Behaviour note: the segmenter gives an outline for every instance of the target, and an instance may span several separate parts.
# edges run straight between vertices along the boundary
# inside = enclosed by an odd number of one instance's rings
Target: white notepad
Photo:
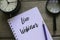
[[[40,12],[39,11],[37,7],[35,7],[31,9],[16,16],[12,18],[8,19],[8,22],[12,31],[14,36],[16,40],[45,40],[44,32],[43,29],[42,24],[44,24],[45,26],[46,31],[48,39],[49,40],[53,40],[49,32],[45,23],[43,20],[43,19]]]

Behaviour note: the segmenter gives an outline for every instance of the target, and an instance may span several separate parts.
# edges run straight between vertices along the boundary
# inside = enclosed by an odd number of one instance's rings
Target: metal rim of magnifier
[[[50,12],[47,8],[47,6],[49,2],[49,0],[47,0],[45,8],[46,8],[46,12],[50,14],[50,15],[54,15],[57,16],[60,12],[60,10],[58,13],[54,13]],[[59,2],[58,4],[60,4]]]

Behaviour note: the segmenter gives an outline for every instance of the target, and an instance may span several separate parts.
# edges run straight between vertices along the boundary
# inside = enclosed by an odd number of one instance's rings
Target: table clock
[[[18,0],[0,0],[0,11],[2,11],[2,12],[11,16],[12,16],[18,12],[21,6],[21,2]]]

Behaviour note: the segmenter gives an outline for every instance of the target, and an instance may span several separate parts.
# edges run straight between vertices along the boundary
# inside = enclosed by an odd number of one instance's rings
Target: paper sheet
[[[31,9],[16,16],[12,18],[8,19],[8,22],[12,31],[14,36],[16,40],[45,40],[44,32],[43,29],[42,24],[44,23],[46,29],[48,40],[53,40],[51,36],[45,23],[43,20],[43,19],[40,12],[39,11],[37,7],[35,7]]]

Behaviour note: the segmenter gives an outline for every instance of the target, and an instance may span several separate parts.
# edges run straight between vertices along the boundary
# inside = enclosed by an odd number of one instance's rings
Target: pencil
[[[46,40],[48,40],[46,30],[44,25],[43,23],[43,28],[45,39]]]

